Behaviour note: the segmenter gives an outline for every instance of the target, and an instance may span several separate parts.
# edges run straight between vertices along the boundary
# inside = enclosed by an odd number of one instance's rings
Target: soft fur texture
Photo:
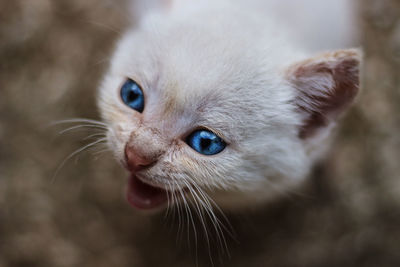
[[[105,78],[100,90],[99,104],[103,118],[109,127],[108,141],[118,160],[124,163],[124,150],[126,145],[134,146],[149,157],[157,157],[157,163],[137,174],[141,180],[158,187],[168,188],[172,182],[182,189],[189,183],[194,183],[205,190],[221,207],[234,208],[267,201],[292,190],[304,180],[314,162],[325,148],[336,119],[352,102],[357,92],[360,55],[356,50],[346,50],[312,56],[290,36],[290,31],[262,10],[236,2],[214,1],[168,1],[164,7],[154,9],[142,17],[139,25],[127,31],[116,49],[110,69]],[[224,151],[214,156],[204,156],[196,152],[184,142],[185,137],[198,127],[210,128],[229,144]],[[119,96],[120,87],[127,77],[142,85],[145,97],[145,108],[143,113],[139,113],[123,104]]]

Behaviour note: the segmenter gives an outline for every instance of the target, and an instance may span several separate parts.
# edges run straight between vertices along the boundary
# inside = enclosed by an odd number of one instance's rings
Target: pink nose
[[[139,155],[141,154],[133,148],[129,146],[125,146],[125,155],[127,166],[130,171],[136,172],[146,168],[153,164],[156,160],[154,159],[147,158],[143,156]]]

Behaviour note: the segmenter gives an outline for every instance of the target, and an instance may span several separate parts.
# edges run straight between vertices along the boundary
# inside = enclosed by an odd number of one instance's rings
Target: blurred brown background
[[[162,215],[144,216],[126,205],[122,192],[126,175],[108,152],[98,154],[95,150],[80,154],[66,163],[53,181],[54,172],[69,154],[91,140],[82,140],[94,131],[81,130],[61,135],[57,133],[65,127],[48,126],[53,121],[75,117],[98,118],[94,93],[105,70],[112,48],[127,20],[122,1],[100,0],[0,0],[0,266],[191,266],[211,266],[203,243],[200,239],[197,260],[193,246],[187,246],[186,237],[176,240],[176,220],[165,221]],[[360,28],[362,32],[365,58],[362,94],[357,104],[345,119],[333,150],[327,160],[317,167],[305,194],[291,197],[264,209],[244,214],[229,215],[240,242],[230,242],[231,258],[226,257],[220,262],[216,256],[215,265],[232,266],[400,266],[400,68],[400,0],[360,1]]]

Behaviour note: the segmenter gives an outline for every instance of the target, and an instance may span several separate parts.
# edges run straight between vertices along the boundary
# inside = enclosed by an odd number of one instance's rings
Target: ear
[[[353,101],[359,90],[359,73],[361,58],[361,51],[354,49],[325,53],[320,55],[294,64],[286,70],[286,77],[295,89],[295,95],[294,103],[298,108],[299,112],[304,113],[304,119],[299,130],[299,137],[305,139],[314,136],[318,131],[335,123],[336,118],[347,109]]]

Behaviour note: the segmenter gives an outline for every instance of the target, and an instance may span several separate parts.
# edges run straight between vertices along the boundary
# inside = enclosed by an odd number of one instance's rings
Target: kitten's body
[[[127,156],[127,150],[151,161],[148,167],[132,174],[137,179],[154,187],[176,192],[189,188],[190,196],[197,199],[196,190],[209,194],[220,206],[234,208],[262,203],[294,188],[306,177],[312,164],[327,144],[329,134],[337,116],[351,103],[357,91],[359,54],[353,50],[324,54],[310,59],[306,47],[274,16],[268,16],[268,11],[240,1],[177,1],[165,3],[165,7],[153,11],[143,17],[140,24],[126,33],[117,48],[110,70],[101,88],[100,105],[103,117],[109,125],[109,142],[118,159],[127,165],[136,160]],[[198,127],[210,129],[229,144],[220,154],[209,156],[200,155],[185,143],[185,137]],[[119,98],[119,90],[126,77],[139,83],[145,94],[145,108],[142,114],[125,106]]]

